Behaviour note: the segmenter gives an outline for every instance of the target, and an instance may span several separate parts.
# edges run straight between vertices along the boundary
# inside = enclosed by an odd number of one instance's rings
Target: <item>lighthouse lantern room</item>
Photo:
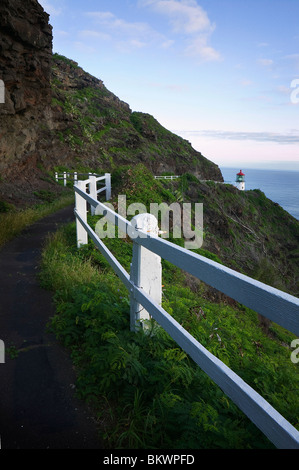
[[[245,174],[244,174],[241,169],[239,173],[237,173],[236,178],[237,188],[244,191],[245,189]]]

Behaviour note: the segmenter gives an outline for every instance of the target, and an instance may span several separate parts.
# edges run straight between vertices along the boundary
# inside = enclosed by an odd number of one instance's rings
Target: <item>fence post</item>
[[[106,201],[110,200],[111,198],[111,174],[109,173],[105,173],[105,177],[106,193]]]
[[[3,341],[4,340],[0,340],[0,364],[4,364],[5,362],[5,345]]]
[[[64,172],[64,186],[66,186],[67,180],[66,172]]]
[[[74,185],[78,184],[77,183],[78,177],[77,172],[74,172]]]
[[[155,302],[161,305],[162,301],[162,270],[161,257],[152,252],[135,242],[133,237],[133,254],[131,266],[130,279],[133,284],[138,287],[143,289]],[[131,331],[136,331],[140,326],[146,329],[146,325],[142,322],[151,318],[149,314],[134,298],[134,289],[131,293],[130,312],[130,327]],[[132,219],[131,224],[135,224],[135,228],[151,234],[153,236],[158,236],[158,225],[156,217],[150,214],[139,214]]]
[[[90,195],[93,199],[97,200],[97,177],[93,175],[90,175],[89,178],[90,179],[89,190]],[[91,204],[91,215],[94,215],[95,213],[95,206],[94,208]]]
[[[58,172],[55,172],[55,179],[57,183],[58,181]]]
[[[5,103],[5,85],[3,80],[0,80],[0,103],[3,104]]]
[[[86,221],[87,223],[87,201],[81,196],[77,193],[75,191],[75,198],[76,210],[79,214],[85,223]],[[77,244],[78,249],[79,247],[88,243],[88,235],[84,228],[82,226],[77,218],[76,219]],[[82,181],[78,181],[77,183],[77,187],[83,191],[86,192],[86,184]]]

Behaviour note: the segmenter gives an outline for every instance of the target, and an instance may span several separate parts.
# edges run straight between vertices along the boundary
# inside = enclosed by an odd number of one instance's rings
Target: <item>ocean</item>
[[[281,206],[294,217],[299,220],[299,171],[293,171],[270,170],[260,169],[250,169],[242,168],[243,173],[245,174],[246,190],[255,189],[259,189],[264,192],[267,197]],[[240,170],[240,168],[234,167],[235,168],[220,167],[223,177],[225,182],[235,184],[236,175]]]

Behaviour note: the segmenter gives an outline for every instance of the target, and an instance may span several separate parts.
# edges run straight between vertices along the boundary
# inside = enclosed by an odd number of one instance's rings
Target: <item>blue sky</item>
[[[85,70],[104,81],[106,87],[129,105],[132,110],[152,114],[163,126],[190,141],[193,147],[220,166],[299,169],[299,99],[299,0],[54,0],[38,0],[49,14],[54,36],[53,47],[54,51],[73,59]]]

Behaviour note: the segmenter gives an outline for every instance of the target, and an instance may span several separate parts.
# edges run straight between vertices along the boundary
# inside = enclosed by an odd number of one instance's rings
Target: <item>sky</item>
[[[60,0],[38,0],[50,16],[50,22],[53,27],[53,51],[75,60],[86,71],[103,81],[107,88],[130,106],[132,110],[151,114],[166,128],[189,141],[196,150],[221,167],[286,169],[299,171],[299,0]]]

